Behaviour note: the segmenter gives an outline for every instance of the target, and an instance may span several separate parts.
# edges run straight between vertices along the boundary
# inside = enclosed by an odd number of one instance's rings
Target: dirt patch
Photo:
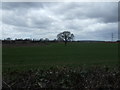
[[[49,45],[49,43],[29,43],[21,44],[23,43],[19,44],[2,44],[2,47],[28,47],[41,46]]]

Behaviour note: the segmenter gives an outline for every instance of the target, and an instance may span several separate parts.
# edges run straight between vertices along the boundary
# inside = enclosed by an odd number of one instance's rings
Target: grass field
[[[110,90],[114,88],[120,88],[119,86],[120,78],[119,79],[120,73],[120,68],[118,67],[119,63],[118,58],[118,44],[116,43],[79,43],[73,42],[75,43],[68,43],[66,47],[63,43],[50,43],[39,45],[19,45],[18,43],[17,47],[15,44],[11,45],[3,45],[2,52],[3,57],[2,58],[3,65],[2,72],[3,70],[2,77],[2,88],[13,90],[16,89],[21,89],[23,88],[28,90],[46,88],[54,88],[73,89],[77,90],[80,89],[80,90],[85,88],[91,90],[95,88],[94,90],[103,89],[101,88],[106,89],[106,88]]]
[[[83,65],[89,66],[90,65],[114,65],[118,64],[118,44],[116,43],[68,43],[66,47],[64,44],[65,43],[54,43],[46,45],[27,47],[22,46],[12,47],[3,47],[2,50],[2,56],[3,70],[7,68],[20,69],[31,68],[38,67],[45,68],[50,66],[59,65],[68,65],[72,66]]]

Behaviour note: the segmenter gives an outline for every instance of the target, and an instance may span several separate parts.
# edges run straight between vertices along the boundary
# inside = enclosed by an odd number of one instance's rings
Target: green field
[[[74,66],[83,65],[87,66],[92,65],[117,65],[118,63],[118,44],[116,43],[79,43],[76,42],[72,43],[68,43],[66,47],[64,44],[65,43],[51,43],[47,45],[37,46],[30,46],[26,47],[22,46],[10,47],[3,47],[2,50],[2,60],[3,70],[7,68],[20,69],[27,68],[42,67],[47,67],[57,65],[67,65]]]

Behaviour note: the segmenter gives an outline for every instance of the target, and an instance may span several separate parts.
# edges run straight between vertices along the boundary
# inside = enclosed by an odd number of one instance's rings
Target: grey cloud
[[[72,30],[70,31],[74,32],[76,38],[79,40],[78,38],[80,38],[80,40],[87,40],[85,39],[90,40],[111,40],[111,35],[113,32],[114,36],[114,40],[117,40],[118,38],[118,30],[117,23],[92,23],[90,24],[86,27],[83,28],[83,30]],[[110,27],[111,26],[113,27]]]
[[[77,18],[77,19],[92,18],[100,18],[102,21],[107,22],[117,22],[118,20],[118,3],[116,2],[107,2],[109,3],[97,2],[98,3],[94,2],[95,3],[67,3],[67,4],[65,3],[59,4],[57,8],[56,9],[55,7],[51,9],[53,10],[57,13],[56,14],[60,15],[62,13],[64,19],[73,19]]]
[[[95,18],[93,17],[97,18],[101,18],[104,22],[117,22],[118,20],[118,3],[116,2],[115,4],[114,2],[108,3],[102,3],[104,2],[100,3],[97,5],[95,4],[93,8],[94,9],[88,10],[92,12],[89,12],[89,16]],[[95,9],[95,7],[96,7],[96,8]]]
[[[52,26],[52,22],[54,22],[54,20],[47,16],[41,16],[38,18],[37,16],[35,19],[35,16],[32,20],[33,26],[41,29],[48,29]]]
[[[15,37],[20,36],[25,38],[26,37],[31,37],[40,38],[41,37],[56,38],[56,35],[62,31],[67,30],[68,30],[74,33],[77,40],[78,39],[97,39],[95,38],[102,39],[109,39],[108,34],[109,33],[114,32],[116,33],[117,32],[117,28],[118,12],[117,13],[118,8],[117,3],[112,3],[114,2],[108,3],[90,3],[61,3],[37,3],[30,2],[28,3],[21,3],[15,2],[17,3],[3,3],[2,8],[3,14],[2,21],[6,26],[7,27],[3,30],[8,32],[4,32],[4,37],[7,37],[7,34],[9,34],[9,32],[13,31],[13,33],[9,35],[12,37]],[[104,27],[98,26],[99,23],[102,24],[106,25],[106,27]],[[9,29],[11,30],[7,30],[7,28]],[[26,33],[25,35],[22,33]],[[17,33],[18,31],[19,35]]]
[[[14,14],[9,15],[11,14],[3,16],[2,18],[2,22],[6,24],[18,26],[24,26],[22,27],[26,26],[26,22],[25,18],[21,17],[18,16],[13,13]]]
[[[43,3],[29,2],[3,2],[2,5],[2,9],[11,10],[18,9],[22,8],[20,9],[26,9],[35,8],[39,8],[39,7],[43,8],[44,7]]]

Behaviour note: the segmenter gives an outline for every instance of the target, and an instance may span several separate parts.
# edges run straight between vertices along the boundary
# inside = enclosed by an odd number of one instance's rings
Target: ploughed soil
[[[18,47],[16,46],[20,47],[18,46],[23,47],[27,47],[30,46],[30,47],[34,46],[32,47],[37,46],[49,45],[51,43],[11,43],[9,44],[2,44],[2,47]]]

